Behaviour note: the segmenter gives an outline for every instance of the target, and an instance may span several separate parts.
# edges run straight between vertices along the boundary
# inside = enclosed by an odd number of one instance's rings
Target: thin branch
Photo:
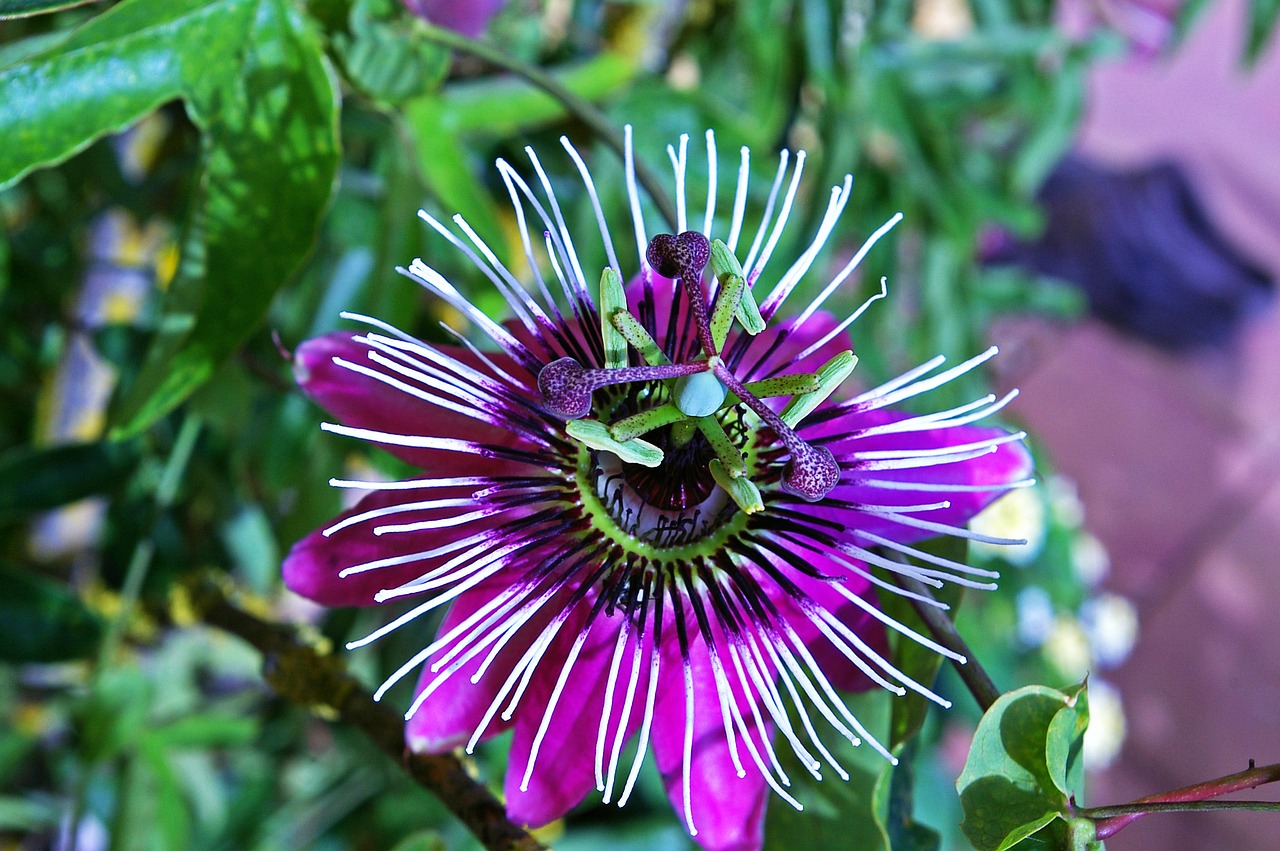
[[[1123,816],[1140,816],[1152,813],[1229,811],[1233,810],[1280,812],[1280,801],[1223,801],[1209,800],[1204,801],[1170,802],[1153,802],[1091,808],[1081,808],[1075,811],[1076,816],[1099,820]],[[1115,830],[1111,830],[1104,836],[1100,831],[1097,838],[1104,839],[1114,834]]]
[[[954,667],[982,711],[986,712],[1001,695],[993,680],[977,660],[967,644],[957,631],[953,622],[943,610],[916,599],[908,598],[917,614],[930,630],[934,639],[943,646],[963,656],[967,660],[964,664],[951,659]],[[927,600],[933,600],[929,587],[908,575],[899,573],[894,575],[894,579],[900,587]]]
[[[1257,810],[1280,811],[1280,802],[1238,801],[1212,801],[1208,799],[1274,782],[1280,781],[1280,763],[1256,767],[1251,762],[1250,768],[1237,773],[1144,797],[1126,805],[1073,809],[1076,815],[1096,820],[1096,834],[1098,839],[1106,839],[1147,813],[1165,812],[1228,810]]]
[[[502,806],[485,787],[471,778],[462,763],[454,756],[421,754],[409,750],[404,744],[404,721],[394,709],[374,701],[338,658],[324,653],[302,639],[294,627],[265,621],[233,604],[226,590],[212,578],[203,578],[190,587],[192,607],[203,621],[240,637],[263,653],[265,679],[279,695],[297,704],[330,709],[339,719],[363,732],[372,743],[403,767],[413,780],[437,796],[490,851],[537,851],[543,847],[526,832],[509,820]]]
[[[444,28],[424,23],[421,29],[428,39],[440,45],[472,55],[521,77],[559,102],[576,118],[584,123],[602,140],[612,148],[620,159],[625,157],[623,136],[608,118],[590,102],[574,93],[553,76],[539,68],[525,63],[494,47]],[[635,156],[636,177],[674,233],[678,219],[674,204],[662,184],[640,157]]]

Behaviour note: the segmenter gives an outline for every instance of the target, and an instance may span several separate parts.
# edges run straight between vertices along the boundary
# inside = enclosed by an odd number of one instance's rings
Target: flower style
[[[688,229],[686,207],[687,136],[669,151],[675,172],[679,234],[649,235],[638,191],[628,126],[625,163],[635,249],[629,286],[590,173],[575,148],[562,138],[596,213],[606,269],[592,288],[549,179],[532,149],[527,150],[541,194],[501,159],[496,165],[510,194],[532,282],[526,289],[460,216],[453,230],[423,211],[421,218],[476,266],[504,296],[515,319],[495,323],[421,259],[402,272],[466,316],[493,346],[486,351],[456,332],[457,346],[427,344],[367,316],[346,315],[370,330],[317,338],[300,346],[295,360],[301,386],[341,421],[322,428],[386,447],[423,471],[421,478],[389,483],[333,480],[335,486],[372,490],[353,510],[296,544],[283,566],[288,587],[326,605],[362,605],[409,596],[422,602],[349,647],[366,645],[433,609],[449,606],[435,639],[388,678],[377,695],[421,667],[415,698],[406,714],[409,745],[440,753],[515,728],[505,792],[512,819],[532,827],[555,820],[595,788],[606,802],[626,803],[649,749],[687,831],[708,849],[759,847],[768,788],[799,809],[775,749],[775,733],[816,778],[825,769],[848,779],[827,743],[836,735],[891,757],[840,700],[838,691],[879,687],[947,703],[887,660],[886,626],[954,659],[957,655],[885,615],[875,604],[871,586],[899,593],[893,574],[990,588],[993,574],[927,554],[910,544],[940,534],[988,540],[963,524],[1005,490],[1030,484],[1023,435],[969,425],[999,410],[1013,394],[921,416],[890,412],[887,407],[942,385],[990,358],[995,349],[941,372],[942,356],[855,397],[835,392],[856,364],[845,331],[885,288],[840,322],[820,308],[898,217],[883,226],[796,317],[782,320],[778,313],[827,240],[850,196],[851,176],[834,190],[813,242],[756,300],[795,198],[805,158],[782,153],[761,221],[740,264],[750,159],[744,147],[726,237],[718,240],[716,149],[707,132],[709,187],[700,229]],[[530,235],[530,210],[545,253],[541,260]],[[635,757],[622,766],[623,745],[634,737]]]

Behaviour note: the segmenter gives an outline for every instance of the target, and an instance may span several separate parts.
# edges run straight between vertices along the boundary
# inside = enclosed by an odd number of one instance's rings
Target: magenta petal
[[[923,450],[963,446],[1007,436],[1003,429],[960,426],[952,428],[836,439],[824,443],[839,459],[843,472],[840,485],[831,497],[858,504],[885,506],[904,506],[948,501],[950,506],[914,514],[918,519],[960,527],[1005,492],[1000,487],[1027,478],[1032,472],[1031,455],[1019,441],[1001,445],[995,451],[962,461],[905,469],[864,469],[856,459],[859,452],[894,450]],[[865,531],[905,543],[933,538],[939,533],[921,530],[851,508],[832,505],[830,500],[804,508],[806,512],[841,524],[852,531]],[[906,419],[909,415],[896,412],[870,411],[841,417],[799,430],[803,439],[820,442],[824,436]],[[992,490],[970,491],[949,491],[894,489],[858,483],[866,478],[904,483],[971,485],[990,485]],[[855,538],[855,544],[870,546],[868,540]]]
[[[478,38],[482,35],[490,20],[502,5],[503,0],[403,0],[404,5],[414,14],[442,27],[453,30],[470,38]]]
[[[592,627],[558,701],[545,734],[526,791],[519,789],[527,768],[529,754],[571,642],[561,653],[548,653],[518,712],[505,782],[505,792],[508,814],[519,824],[531,827],[542,826],[564,815],[595,788],[595,748],[613,654],[623,616],[608,618],[600,615]],[[627,643],[614,694],[607,742],[609,746],[621,716],[635,646],[634,637]],[[629,738],[639,726],[647,681],[648,655],[646,651],[641,667],[636,694],[623,736]],[[630,767],[628,762],[618,773],[623,773]],[[566,624],[562,633],[569,631],[571,624]],[[576,630],[567,636],[576,640]]]
[[[800,326],[792,329],[792,320],[777,319],[755,338],[742,363],[753,370],[744,380],[755,380],[771,374],[796,374],[815,371],[829,360],[842,352],[853,350],[852,342],[847,333],[840,333],[801,360],[800,355],[834,329],[838,323],[835,317],[823,311],[817,311]]]
[[[464,745],[471,737],[493,700],[517,663],[550,620],[551,614],[544,608],[506,644],[479,682],[472,684],[471,679],[489,653],[486,649],[456,671],[427,698],[406,724],[406,739],[411,749],[419,752],[442,753]],[[444,635],[460,624],[504,590],[506,582],[490,581],[462,594],[452,603],[437,634]],[[481,739],[487,739],[508,729],[513,722],[503,721],[498,710]],[[429,663],[424,668],[415,689],[415,697],[438,676],[430,671]]]
[[[747,775],[739,778],[730,756],[710,656],[704,643],[698,638],[689,650],[693,676],[694,722],[690,783],[693,826],[698,831],[694,839],[707,851],[751,851],[762,847],[768,786],[740,738],[736,746]],[[686,689],[683,668],[672,636],[664,651],[652,737],[652,749],[671,804],[682,822],[686,822],[683,795],[683,759]],[[733,688],[736,678],[725,642],[717,641],[718,651],[725,666],[732,693],[759,748],[760,731],[755,724],[740,688]],[[772,736],[771,725],[766,722],[765,736]]]
[[[285,587],[324,606],[372,606],[376,592],[406,584],[458,554],[453,552],[400,565],[378,568],[341,577],[340,572],[355,565],[444,547],[452,542],[481,533],[497,525],[487,517],[467,523],[424,532],[373,535],[379,521],[366,521],[347,526],[326,537],[320,528],[294,544],[282,564]],[[366,496],[353,508],[336,517],[325,529],[357,513],[407,502],[404,492],[377,491]],[[429,517],[438,518],[442,514],[437,510],[409,512],[392,515],[391,522],[406,523]],[[430,498],[467,497],[472,488],[435,488],[428,491]]]
[[[399,434],[463,439],[507,446],[516,442],[512,432],[446,409],[410,395],[373,378],[338,365],[334,358],[365,366],[377,366],[369,361],[370,348],[356,341],[356,335],[344,331],[306,340],[294,352],[294,370],[299,385],[324,408],[347,426]],[[490,460],[455,452],[385,445],[385,449],[408,463],[425,470],[448,470],[450,475],[501,474],[501,464]],[[439,346],[441,351],[470,366],[477,366],[474,357],[461,348]]]

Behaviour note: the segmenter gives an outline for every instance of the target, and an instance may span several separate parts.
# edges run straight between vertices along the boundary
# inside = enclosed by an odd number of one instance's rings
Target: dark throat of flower
[[[630,310],[620,276],[611,268],[602,273],[599,304],[605,363],[588,369],[572,357],[562,357],[542,367],[537,380],[545,411],[566,421],[566,432],[581,445],[579,475],[584,493],[592,494],[620,533],[648,544],[657,551],[684,548],[712,537],[738,513],[749,515],[764,510],[764,497],[755,481],[761,472],[754,450],[763,435],[786,448],[789,457],[778,478],[781,490],[808,501],[822,500],[837,484],[841,472],[831,451],[800,439],[793,427],[831,393],[853,368],[854,356],[846,351],[814,372],[744,382],[736,376],[723,355],[734,323],[753,336],[766,328],[739,262],[721,241],[711,242],[699,232],[653,236],[645,255],[656,274],[677,282],[689,306],[683,339],[697,339],[692,357],[673,363],[675,352],[690,350],[682,342],[664,351]],[[702,283],[708,264],[716,285],[714,301],[710,305]],[[783,396],[791,399],[779,413],[762,399]],[[631,366],[632,349],[645,363]]]

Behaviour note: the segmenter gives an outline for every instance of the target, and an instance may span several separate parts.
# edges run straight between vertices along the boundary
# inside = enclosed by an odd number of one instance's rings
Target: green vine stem
[[[588,126],[595,134],[615,151],[619,158],[624,158],[624,137],[607,117],[591,103],[575,94],[554,77],[541,69],[523,62],[486,43],[469,38],[453,31],[423,22],[420,28],[427,39],[439,45],[467,53],[519,76],[557,100],[576,118]],[[637,155],[634,159],[637,178],[674,233],[678,219],[674,204],[661,183],[644,161]]]
[[[154,555],[153,536],[149,534],[139,539],[131,555],[120,594],[120,605],[114,617],[108,622],[106,632],[100,646],[96,670],[98,674],[110,668],[137,603]],[[159,478],[153,498],[154,509],[156,517],[173,506],[184,474],[193,452],[202,427],[202,421],[197,415],[189,413],[184,418]]]
[[[93,681],[98,681],[114,664],[152,563],[155,551],[153,535],[149,533],[137,541],[131,555],[121,589],[118,610],[108,621],[92,672]],[[202,428],[202,420],[196,415],[188,412],[182,423],[162,469],[153,498],[153,524],[160,514],[172,507]],[[86,808],[90,779],[97,765],[82,765],[73,783],[68,819],[69,824],[66,848],[76,848],[82,816]]]
[[[1093,819],[1096,823],[1096,835],[1099,840],[1104,840],[1143,816],[1151,813],[1238,810],[1280,812],[1280,801],[1217,801],[1208,799],[1280,780],[1280,763],[1256,767],[1251,762],[1250,769],[1219,778],[1144,797],[1126,805],[1080,808],[1071,803],[1073,815]]]
[[[225,582],[207,576],[186,587],[192,609],[200,620],[240,637],[262,653],[265,679],[279,695],[294,703],[326,713],[361,731],[372,743],[401,766],[414,781],[438,797],[489,851],[539,851],[544,847],[531,836],[509,820],[502,805],[486,787],[471,778],[462,762],[452,755],[419,754],[408,749],[404,742],[404,723],[399,713],[374,699],[345,668],[341,660],[304,638],[295,627],[263,620],[234,604]]]

